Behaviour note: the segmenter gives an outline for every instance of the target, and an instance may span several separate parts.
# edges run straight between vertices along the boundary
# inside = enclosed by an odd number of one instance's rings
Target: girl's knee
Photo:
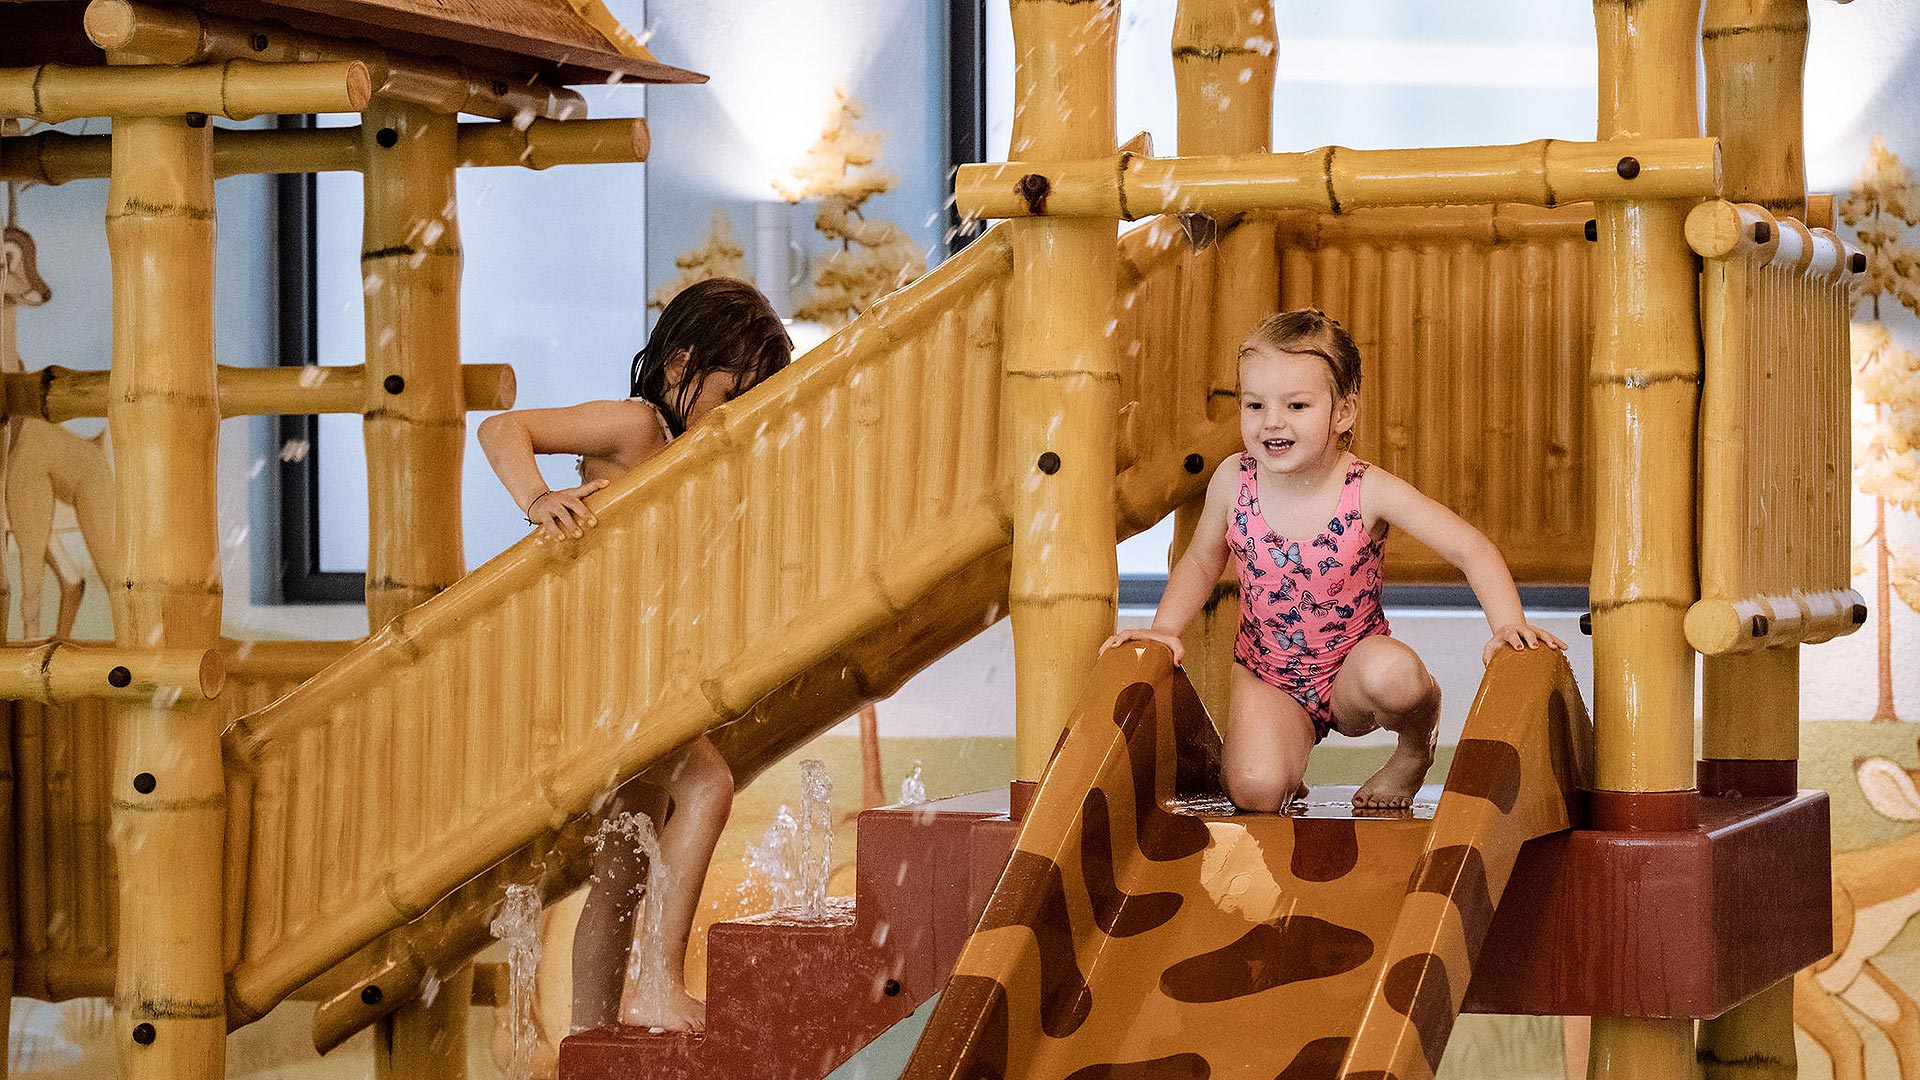
[[[1253,812],[1276,812],[1291,803],[1301,784],[1301,776],[1274,770],[1258,770],[1239,768],[1224,769],[1222,779],[1231,802],[1240,809]]]
[[[734,793],[735,780],[730,765],[709,739],[701,738],[691,745],[672,780],[672,792],[675,802],[682,805],[698,805],[704,809],[724,812],[730,807]]]
[[[1397,714],[1414,711],[1428,704],[1437,696],[1438,688],[1423,664],[1412,650],[1401,646],[1374,656],[1362,673],[1362,689],[1378,711]]]

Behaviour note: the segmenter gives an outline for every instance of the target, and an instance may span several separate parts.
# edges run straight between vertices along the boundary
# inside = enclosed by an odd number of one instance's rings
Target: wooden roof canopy
[[[704,83],[707,76],[661,63],[597,0],[190,0],[183,6],[256,22],[280,22],[293,29],[341,38],[370,40],[382,46],[428,57],[445,57],[503,72],[524,72],[556,85],[619,83]],[[26,66],[43,63],[104,64],[104,55],[89,42],[81,25],[86,0],[0,0],[0,66]]]

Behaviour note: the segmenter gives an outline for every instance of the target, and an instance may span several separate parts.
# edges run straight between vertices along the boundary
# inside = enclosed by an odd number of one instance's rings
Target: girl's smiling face
[[[1333,375],[1325,359],[1316,354],[1283,351],[1264,344],[1254,344],[1244,352],[1240,365],[1241,428],[1244,446],[1261,467],[1275,473],[1290,474],[1324,467],[1340,454],[1340,436],[1351,430],[1358,414],[1356,397],[1336,398]]]

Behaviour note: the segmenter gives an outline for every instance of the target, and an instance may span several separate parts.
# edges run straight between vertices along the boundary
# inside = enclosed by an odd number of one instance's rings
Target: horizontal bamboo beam
[[[1301,210],[1341,213],[1364,207],[1517,203],[1548,207],[1599,199],[1682,199],[1712,197],[1720,192],[1718,142],[1703,137],[1585,142],[1542,140],[1518,145],[1407,150],[1353,150],[1336,146],[1300,153],[1147,158],[1130,155],[1075,161],[962,165],[956,179],[957,206],[973,218],[1088,217],[1132,220],[1166,213]]]
[[[364,412],[367,403],[365,365],[333,366],[218,367],[219,407],[221,418],[251,415],[309,415]],[[37,371],[0,375],[0,414],[37,417],[52,422],[107,415],[109,372],[81,371],[54,365]],[[495,411],[512,408],[518,390],[511,366],[503,364],[468,364],[461,367],[467,405],[470,411]],[[405,394],[405,383],[388,389],[389,394]]]
[[[525,127],[498,121],[460,124],[457,150],[462,168],[516,166],[539,170],[559,165],[645,162],[651,146],[647,122],[639,117],[593,120],[534,120]],[[363,133],[358,126],[332,128],[219,130],[213,137],[213,164],[215,176],[361,171]],[[0,180],[56,185],[73,180],[106,177],[110,159],[110,135],[71,135],[57,130],[0,140]]]
[[[364,64],[371,74],[373,93],[445,113],[469,113],[503,120],[533,118],[568,119],[586,116],[584,100],[574,91],[545,85],[526,75],[488,71],[449,60],[419,56],[358,41],[294,30],[278,23],[235,19],[186,8],[111,0],[93,0],[83,20],[90,39],[102,49],[139,56],[155,64],[180,65],[243,59],[279,64],[350,60]],[[336,110],[280,110],[284,111],[360,111]]]
[[[337,660],[359,644],[359,640],[332,641],[316,640],[277,640],[243,641],[224,639],[220,645],[228,674],[235,679],[309,678]]]
[[[187,67],[124,66],[86,67],[51,64],[20,68],[0,68],[0,115],[51,122],[93,117],[176,117],[196,114],[241,119],[277,113],[359,112],[366,107],[373,86],[367,65],[356,61],[276,64],[236,61]]]
[[[1688,242],[1696,253],[1707,259],[1743,258],[1758,266],[1770,266],[1795,272],[1819,281],[1838,282],[1850,274],[1863,274],[1867,268],[1866,255],[1825,228],[1810,228],[1789,217],[1776,217],[1760,205],[1717,200],[1700,204],[1689,213],[1685,227]]]
[[[1710,656],[1800,644],[1816,644],[1851,632],[1866,621],[1867,610],[1862,595],[1851,589],[1736,599],[1705,598],[1691,605],[1685,617],[1685,631],[1689,643],[1697,652]]]
[[[81,644],[65,641],[50,641],[39,645],[0,646],[0,698],[59,705],[89,698],[149,702],[175,692],[195,693],[209,701],[218,695],[227,672],[219,650],[184,648],[127,648],[104,644]]]
[[[1500,203],[1483,205],[1380,207],[1333,214],[1291,210],[1275,215],[1278,238],[1288,246],[1311,248],[1360,242],[1473,242],[1491,244],[1582,236],[1594,210],[1589,203],[1572,203],[1550,208],[1522,204]]]

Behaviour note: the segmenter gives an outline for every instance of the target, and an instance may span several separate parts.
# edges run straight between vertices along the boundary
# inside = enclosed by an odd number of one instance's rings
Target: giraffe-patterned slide
[[[1103,655],[1028,813],[1009,863],[904,1074],[903,1080],[1197,1078],[1252,1076],[1299,1080],[1369,1077],[1426,1080],[1434,1075],[1494,911],[1523,842],[1571,826],[1577,792],[1591,777],[1591,729],[1571,671],[1559,652],[1503,651],[1490,667],[1469,715],[1444,791],[1406,811],[1364,811],[1317,801],[1304,814],[1235,814],[1218,785],[1218,737],[1186,679],[1159,644],[1139,643]]]

